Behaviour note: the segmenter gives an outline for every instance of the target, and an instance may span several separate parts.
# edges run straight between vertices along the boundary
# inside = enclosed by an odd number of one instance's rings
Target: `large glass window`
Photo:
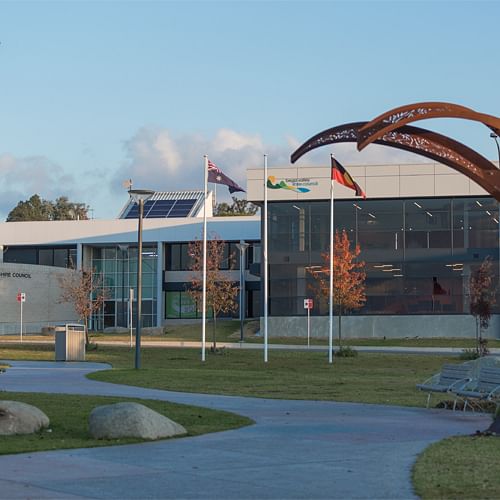
[[[128,327],[129,321],[128,312],[130,288],[134,289],[134,311],[136,310],[137,284],[137,248],[126,245],[121,245],[114,247],[96,247],[92,249],[92,267],[97,272],[102,274],[103,282],[107,292],[107,304],[102,312],[95,313],[94,324],[98,325]],[[157,253],[156,246],[144,245],[142,255],[143,272],[142,277],[142,295],[143,299],[141,312],[143,326],[151,326],[156,323],[157,277]]]
[[[499,274],[499,224],[498,203],[490,197],[471,197],[467,198],[420,198],[401,200],[340,200],[335,202],[335,227],[337,231],[345,229],[353,247],[359,243],[361,251],[359,259],[366,262],[366,305],[351,314],[419,314],[468,313],[468,283],[471,272],[488,256],[492,258],[495,275]],[[313,294],[305,269],[309,266],[325,265],[320,253],[329,249],[329,202],[314,201],[310,202],[269,203],[269,289],[270,315],[304,315],[302,299]],[[324,314],[328,311],[322,304],[327,302],[322,297],[312,314]]]
[[[74,267],[76,260],[76,247],[17,247],[7,247],[4,251],[4,262],[13,263],[19,263],[50,266],[61,267]]]

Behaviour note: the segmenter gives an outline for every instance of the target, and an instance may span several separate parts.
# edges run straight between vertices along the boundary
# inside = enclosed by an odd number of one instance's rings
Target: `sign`
[[[309,310],[313,309],[313,299],[304,299],[304,309],[308,309]]]
[[[26,294],[23,292],[19,292],[17,295],[17,301],[21,303],[25,302],[26,300]]]

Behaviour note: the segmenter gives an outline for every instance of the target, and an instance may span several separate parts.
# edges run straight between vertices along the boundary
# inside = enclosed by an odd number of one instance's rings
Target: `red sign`
[[[304,309],[313,309],[313,299],[304,299]]]
[[[17,301],[20,302],[25,302],[26,298],[26,294],[22,292],[19,292],[17,295]]]

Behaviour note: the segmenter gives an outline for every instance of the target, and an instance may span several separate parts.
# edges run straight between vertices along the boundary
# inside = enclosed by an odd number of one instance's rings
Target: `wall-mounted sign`
[[[312,186],[318,186],[318,181],[313,180],[309,178],[287,178],[278,180],[275,176],[269,176],[266,184],[268,189],[279,189],[290,190],[299,193],[303,193],[310,192]]]
[[[14,272],[1,272],[0,270],[0,278],[14,278],[31,279],[32,277],[30,273]]]

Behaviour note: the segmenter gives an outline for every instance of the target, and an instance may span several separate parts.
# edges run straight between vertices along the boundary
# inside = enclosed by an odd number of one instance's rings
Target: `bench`
[[[433,376],[421,384],[417,384],[417,389],[428,392],[427,403],[427,408],[429,408],[432,393],[450,393],[454,394],[472,380],[472,366],[469,364],[444,364],[440,373]]]
[[[493,401],[500,398],[500,368],[484,367],[481,368],[477,379],[471,384],[469,384],[454,391],[455,395],[464,400],[464,412],[469,404],[473,410],[475,401]],[[481,408],[478,404],[477,408]]]

